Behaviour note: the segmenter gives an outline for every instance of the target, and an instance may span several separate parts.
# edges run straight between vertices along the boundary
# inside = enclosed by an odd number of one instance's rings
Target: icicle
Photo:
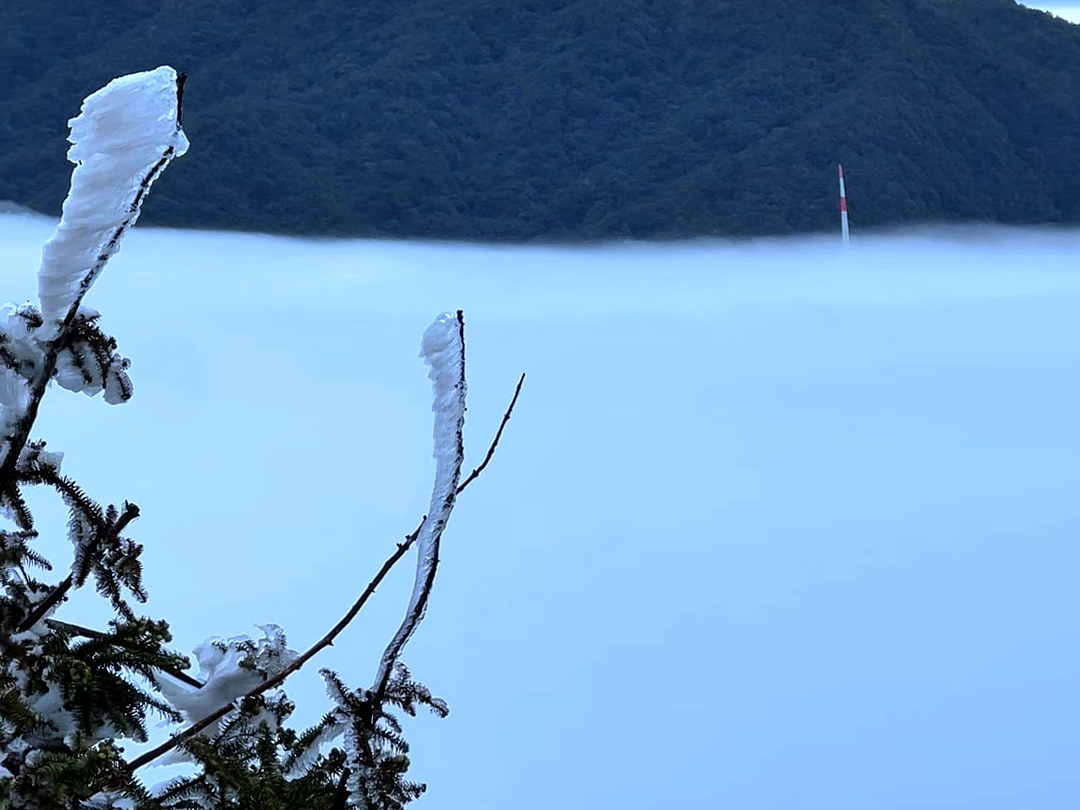
[[[46,324],[53,330],[94,281],[106,262],[118,249],[123,232],[135,222],[149,187],[169,162],[187,151],[188,143],[179,122],[177,73],[170,67],[160,67],[154,70],[120,77],[86,98],[78,117],[71,119],[68,159],[76,165],[60,223],[44,247],[39,277],[39,295]]]

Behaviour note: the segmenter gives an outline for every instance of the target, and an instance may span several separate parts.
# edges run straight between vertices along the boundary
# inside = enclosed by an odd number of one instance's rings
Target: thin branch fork
[[[504,430],[509,421],[522,389],[526,374],[522,373],[518,381],[511,401],[503,416],[502,420],[493,440],[489,447],[485,456],[480,465],[473,470],[457,488],[456,494],[460,494],[465,488],[483,472],[493,457]]]
[[[240,701],[256,697],[278,686],[322,650],[332,645],[334,640],[352,621],[395,565],[408,551],[415,542],[419,535],[427,516],[423,517],[415,530],[400,542],[346,614],[319,640],[282,671],[260,684],[238,699]],[[148,764],[184,742],[192,738],[219,720],[234,709],[234,702],[226,705],[188,727],[160,745],[144,753],[127,763],[128,770],[132,772]],[[524,373],[519,380],[514,395],[482,464],[456,489],[456,495],[460,495],[480,474],[492,458],[499,440],[516,404],[524,379]]]

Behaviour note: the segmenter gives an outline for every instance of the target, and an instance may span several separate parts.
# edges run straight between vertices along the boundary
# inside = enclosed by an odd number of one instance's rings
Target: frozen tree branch
[[[48,327],[59,321],[70,323],[82,299],[118,248],[125,233],[136,221],[149,188],[173,158],[184,154],[189,146],[180,124],[179,101],[184,79],[171,68],[162,67],[156,70],[120,77],[85,99],[80,115],[71,121],[69,160],[76,165],[60,222],[53,236],[46,242],[38,278],[42,315]]]
[[[42,361],[27,380],[28,398],[20,413],[4,414],[11,427],[3,443],[0,464],[0,495],[14,490],[16,468],[21,451],[29,439],[45,391],[56,371],[58,358],[84,296],[118,248],[125,233],[136,221],[149,188],[173,158],[184,154],[189,144],[180,126],[180,100],[184,78],[167,66],[152,71],[121,77],[85,99],[80,115],[71,120],[69,160],[76,164],[60,222],[44,249],[38,278],[42,320]],[[116,192],[127,187],[127,195]]]
[[[446,717],[447,704],[413,679],[399,658],[426,613],[439,563],[440,541],[458,496],[490,463],[522,390],[523,374],[482,462],[462,481],[466,400],[464,320],[461,312],[442,314],[424,333],[421,355],[429,365],[433,391],[435,477],[428,513],[394,550],[342,618],[301,656],[287,647],[285,633],[275,625],[262,626],[266,639],[210,639],[195,648],[201,676],[187,675],[188,660],[163,646],[172,640],[167,622],[136,616],[127,599],[145,601],[139,545],[121,534],[140,512],[133,504],[103,506],[90,498],[74,480],[60,474],[61,454],[30,438],[49,383],[117,403],[131,397],[128,361],[82,301],[138,216],[153,181],[189,146],[181,126],[184,76],[164,67],[119,78],[87,98],[71,124],[69,159],[76,165],[60,222],[44,249],[38,280],[39,307],[29,304],[0,313],[0,509],[17,527],[0,536],[0,805],[96,810],[142,806],[231,806],[253,786],[262,794],[287,786],[304,806],[317,795],[335,810],[349,806],[397,808],[421,795],[425,786],[405,779],[408,748],[396,710],[412,715],[420,705]],[[336,673],[322,670],[336,707],[302,736],[282,725],[296,707],[283,693],[268,694],[343,633],[412,545],[419,549],[414,581],[404,618],[382,655],[372,689],[350,690]],[[51,570],[51,562],[27,544],[38,536],[23,489],[34,484],[52,487],[69,508],[68,535],[76,550],[69,574],[55,587],[29,576],[23,564]],[[51,613],[91,576],[118,615],[105,632],[54,619]],[[139,784],[134,771],[180,746],[202,772],[179,777],[155,797]],[[126,763],[117,740],[148,741],[147,713],[159,713],[182,730],[163,744]],[[323,756],[321,747],[344,733],[345,744]]]
[[[244,695],[241,699],[253,698],[279,686],[289,677],[325,648],[332,645],[337,636],[351,623],[392,569],[409,550],[418,538],[427,520],[426,515],[415,530],[398,543],[395,550],[387,559],[351,607],[331,630],[299,656],[287,667]],[[153,762],[177,746],[194,737],[218,721],[235,708],[231,702],[178,733],[165,742],[133,759],[126,765],[131,773]],[[459,495],[486,467],[494,455],[504,429],[513,414],[525,377],[524,373],[519,380],[512,399],[504,414],[499,428],[487,451],[483,463],[455,491]]]
[[[418,541],[419,548],[414,586],[406,613],[401,625],[384,652],[371,691],[375,703],[381,703],[393,668],[405,646],[424,616],[437,570],[440,541],[454,506],[464,458],[463,430],[466,405],[464,315],[459,309],[455,315],[443,314],[426,330],[422,343],[422,354],[430,367],[429,375],[432,380],[435,418],[434,433],[435,478],[428,514],[421,526]]]

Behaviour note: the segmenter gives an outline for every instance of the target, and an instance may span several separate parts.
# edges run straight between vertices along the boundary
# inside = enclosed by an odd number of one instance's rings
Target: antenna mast
[[[843,244],[848,244],[850,239],[848,213],[843,166],[838,164],[839,192],[840,196],[839,200],[841,221],[842,241]]]

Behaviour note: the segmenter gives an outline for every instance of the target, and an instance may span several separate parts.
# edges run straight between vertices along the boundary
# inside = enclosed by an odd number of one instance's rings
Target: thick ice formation
[[[297,653],[287,648],[285,635],[277,625],[269,624],[260,626],[266,637],[254,641],[249,636],[238,636],[228,640],[210,639],[196,646],[194,654],[200,668],[200,679],[204,685],[197,689],[163,674],[159,679],[159,686],[164,697],[192,723],[197,722],[239,698],[294,661]]]
[[[107,260],[118,250],[120,237],[136,220],[149,187],[171,160],[187,152],[188,142],[179,124],[178,75],[168,66],[118,78],[85,99],[80,114],[71,120],[68,159],[76,164],[58,228],[45,245],[39,275],[39,295],[45,323],[55,326],[96,279]]]

